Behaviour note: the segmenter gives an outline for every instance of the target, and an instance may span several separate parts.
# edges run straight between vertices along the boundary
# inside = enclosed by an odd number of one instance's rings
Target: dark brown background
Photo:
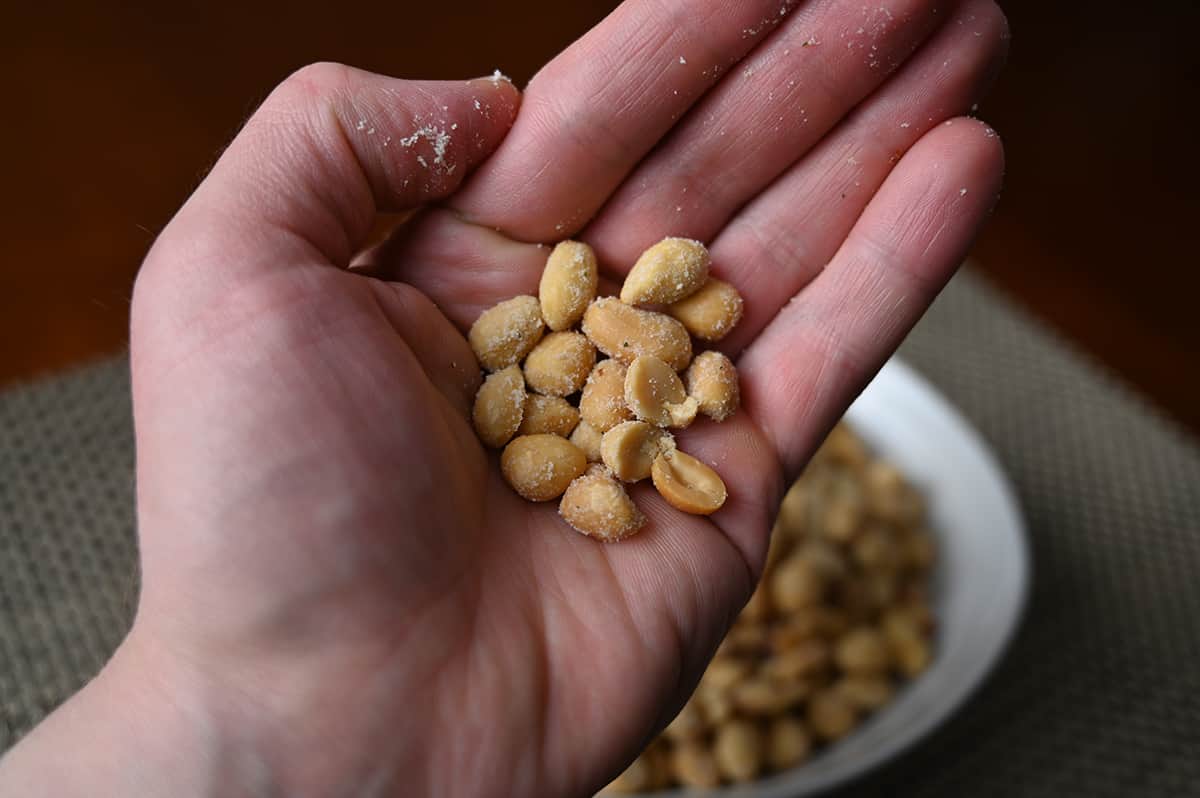
[[[303,63],[331,58],[402,77],[466,77],[501,68],[521,84],[549,57],[609,11],[614,2],[533,0],[342,4],[304,0],[236,8],[198,2],[95,4],[70,0],[23,4],[7,13],[7,45],[0,55],[11,89],[0,133],[6,179],[0,205],[0,386],[124,347],[132,278],[148,245],[239,125],[274,84]],[[1010,0],[1003,3],[1015,31],[1009,70],[980,113],[1000,130],[1008,147],[1009,171],[1006,194],[974,254],[993,280],[1195,429],[1200,431],[1200,326],[1193,308],[1200,286],[1192,226],[1198,219],[1200,57],[1193,39],[1200,26],[1200,4],[1186,0],[1150,2]]]

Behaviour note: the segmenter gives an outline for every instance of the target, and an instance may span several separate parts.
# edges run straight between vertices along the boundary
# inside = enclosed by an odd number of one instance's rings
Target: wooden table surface
[[[150,242],[262,97],[290,71],[312,60],[338,60],[397,76],[461,78],[502,69],[521,85],[550,57],[614,6],[601,0],[426,3],[365,2],[346,6],[305,0],[260,3],[146,2],[103,4],[66,0],[57,4],[25,2],[6,12],[7,45],[0,53],[12,91],[0,130],[6,189],[0,202],[0,386],[120,350],[126,343],[131,280]],[[1003,3],[1015,32],[1009,68],[980,113],[1004,135],[1010,161],[1006,193],[974,254],[995,283],[1195,430],[1200,430],[1200,324],[1193,306],[1200,291],[1200,265],[1191,227],[1200,216],[1199,56],[1192,40],[1200,26],[1200,5],[1190,0],[1148,2],[1009,0]]]

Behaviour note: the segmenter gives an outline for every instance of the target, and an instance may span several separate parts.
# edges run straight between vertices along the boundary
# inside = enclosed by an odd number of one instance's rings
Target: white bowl
[[[686,795],[728,798],[799,798],[842,784],[893,758],[944,722],[977,688],[1000,657],[1017,628],[1029,590],[1030,560],[1022,520],[1011,486],[982,438],[943,397],[908,367],[893,358],[850,408],[845,417],[876,453],[893,462],[923,491],[929,501],[930,523],[938,543],[938,563],[933,576],[933,599],[938,625],[934,662],[926,672],[898,692],[895,700],[869,718],[847,738],[823,750],[804,765],[746,785],[710,791],[688,791]]]

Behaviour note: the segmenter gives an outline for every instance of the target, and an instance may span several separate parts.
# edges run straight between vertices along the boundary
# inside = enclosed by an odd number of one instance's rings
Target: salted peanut
[[[807,532],[812,525],[810,518],[813,514],[813,499],[811,487],[811,479],[801,476],[789,489],[782,500],[778,513],[776,524],[776,529],[789,536],[798,538]]]
[[[867,506],[860,487],[857,481],[844,474],[839,474],[830,481],[820,517],[820,528],[825,537],[834,542],[844,543],[850,540],[860,528],[867,514]]]
[[[755,724],[749,721],[738,719],[722,725],[716,732],[713,749],[718,768],[724,777],[734,782],[743,782],[753,780],[761,769],[765,753],[763,740]]]
[[[832,689],[838,692],[851,704],[861,711],[873,711],[883,706],[889,702],[894,692],[893,688],[889,680],[884,676],[846,675],[833,685]]]
[[[580,421],[570,434],[569,440],[583,451],[589,463],[596,463],[601,461],[600,447],[602,436],[598,431],[585,421]]]
[[[779,683],[760,675],[741,682],[731,689],[730,694],[736,709],[747,715],[763,717],[774,716],[795,707],[808,696],[811,690],[809,684],[800,682]]]
[[[520,362],[540,340],[545,330],[537,298],[530,296],[518,296],[501,302],[482,313],[470,329],[468,337],[470,345],[480,365],[488,371],[496,371]]]
[[[699,407],[697,399],[688,395],[681,379],[672,367],[657,357],[649,356],[638,356],[628,368],[624,386],[624,393],[626,404],[638,418],[660,427],[685,428],[694,420]]]
[[[859,471],[871,460],[865,444],[845,423],[839,423],[830,432],[811,460],[816,463],[835,463]]]
[[[794,555],[808,561],[819,574],[827,581],[833,581],[846,577],[848,570],[848,564],[838,547],[822,539],[811,538],[798,545],[793,551]]]
[[[661,454],[675,448],[674,438],[669,432],[641,421],[626,421],[612,428],[602,436],[600,447],[601,459],[619,479],[625,482],[637,482],[650,476],[653,461]]]
[[[695,740],[688,740],[675,747],[671,754],[671,770],[676,780],[683,786],[701,789],[710,789],[719,786],[721,782],[721,776],[713,753],[703,741]]]
[[[806,718],[809,726],[818,738],[825,741],[833,741],[845,736],[857,724],[858,711],[841,693],[831,688],[827,688],[813,694],[809,700]]]
[[[702,687],[697,689],[693,699],[710,728],[718,727],[734,715],[735,708],[728,692],[709,689]]]
[[[580,320],[589,303],[595,298],[598,284],[597,258],[591,247],[584,243],[570,240],[558,243],[550,253],[539,284],[539,296],[541,312],[547,326],[553,331],[566,330]]]
[[[762,667],[763,674],[781,683],[791,683],[813,678],[826,670],[831,660],[830,647],[821,639],[806,639],[787,649],[777,652],[768,659]]]
[[[560,504],[559,513],[574,529],[588,536],[607,542],[620,540],[637,532],[644,524],[645,518],[629,496],[621,482],[616,479],[608,468],[599,464],[593,464],[567,487]]]
[[[627,365],[615,359],[606,359],[597,363],[588,377],[582,389],[579,407],[582,419],[598,432],[602,434],[618,424],[633,418],[633,414],[626,404],[624,396],[624,388],[627,371]]]
[[[683,707],[673,720],[662,732],[663,736],[669,740],[679,742],[697,737],[704,734],[707,729],[707,724],[703,714],[697,705],[689,701]]]
[[[771,595],[774,604],[782,611],[788,612],[815,605],[823,597],[826,587],[826,582],[811,562],[806,559],[792,555],[778,565],[771,577],[770,583]]]
[[[545,396],[537,394],[529,394],[525,397],[523,418],[517,431],[518,435],[548,434],[557,435],[564,438],[570,436],[579,423],[579,411],[562,398],[555,396]]]
[[[505,448],[501,456],[501,470],[508,484],[520,495],[530,501],[547,501],[562,495],[572,481],[585,472],[587,465],[586,457],[578,448],[560,436],[548,434],[535,434],[515,438]]]
[[[871,675],[885,672],[891,664],[887,641],[879,630],[869,627],[859,627],[849,631],[836,642],[834,649],[834,659],[838,666],[848,673]]]
[[[772,770],[784,770],[798,765],[808,757],[812,747],[812,740],[810,734],[802,721],[790,715],[775,718],[768,727],[766,732],[767,746],[767,761]]]
[[[700,685],[710,689],[722,692],[727,691],[746,678],[751,669],[750,663],[745,660],[736,658],[726,658],[724,659],[717,659],[710,663],[701,678]]]
[[[889,641],[896,638],[904,637],[923,638],[932,630],[933,618],[928,606],[922,603],[908,603],[892,607],[882,613],[880,624],[883,634]]]
[[[646,303],[667,304],[676,302],[698,290],[707,278],[709,266],[709,253],[701,242],[689,239],[668,237],[644,251],[626,277],[620,293],[621,301],[628,304],[641,304]]]
[[[713,342],[721,340],[739,323],[743,315],[744,305],[741,295],[731,284],[710,277],[701,287],[689,296],[671,304],[666,309],[667,313],[681,322],[693,336],[701,340]]]
[[[771,614],[772,609],[769,589],[765,582],[760,582],[739,615],[739,619],[754,622],[765,621]]]
[[[740,394],[737,371],[730,359],[722,353],[714,351],[705,351],[695,357],[685,373],[685,382],[687,394],[698,402],[700,412],[717,422],[725,420],[737,410],[740,402]]]
[[[850,545],[851,555],[860,568],[869,571],[895,571],[903,565],[903,554],[895,540],[892,530],[882,524],[872,524],[865,527]]]
[[[908,485],[900,471],[892,464],[882,461],[872,461],[863,472],[863,480],[867,502],[872,512],[881,519],[903,526],[911,526],[920,522],[924,515],[924,506],[919,494]]]
[[[919,572],[929,571],[935,561],[937,550],[932,534],[926,529],[922,527],[915,527],[901,536],[899,540],[899,545],[904,566]]]
[[[749,623],[735,625],[726,636],[718,648],[717,656],[756,655],[764,652],[769,648],[768,630],[765,625]]]
[[[922,637],[904,636],[889,637],[888,642],[891,654],[899,671],[909,678],[916,676],[928,667],[932,658],[932,652],[928,641]]]
[[[649,355],[659,358],[678,371],[685,369],[692,357],[691,341],[688,332],[681,323],[667,315],[632,307],[613,297],[596,299],[588,306],[582,321],[582,330],[598,349],[610,357],[629,364],[638,356]]]
[[[514,365],[488,375],[476,395],[472,412],[472,421],[478,436],[485,445],[495,448],[503,447],[517,432],[522,423],[526,396],[524,380],[520,367]]]
[[[524,365],[525,380],[529,388],[544,395],[566,396],[580,390],[583,386],[595,364],[596,350],[585,336],[576,332],[555,332],[548,335],[530,351]]]
[[[635,793],[644,791],[652,788],[655,776],[655,767],[651,761],[652,753],[644,752],[627,767],[620,775],[603,789],[608,792],[627,793]]]
[[[708,515],[718,510],[725,502],[727,495],[726,487],[717,473],[707,465],[678,449],[662,452],[655,460],[651,469],[651,475],[654,486],[667,502],[681,511],[693,514]]]

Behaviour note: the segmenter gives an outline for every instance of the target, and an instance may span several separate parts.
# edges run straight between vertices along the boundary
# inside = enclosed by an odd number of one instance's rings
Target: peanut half
[[[468,336],[469,343],[481,366],[488,371],[495,371],[518,363],[529,353],[542,337],[544,326],[537,298],[530,296],[517,296],[499,303],[483,312],[470,329]]]
[[[700,288],[690,295],[669,305],[666,312],[682,323],[692,335],[701,340],[712,342],[722,340],[740,321],[744,311],[744,304],[740,293],[729,283],[710,277]]]
[[[685,374],[686,389],[689,396],[694,397],[697,401],[700,412],[718,422],[725,420],[737,410],[740,402],[740,394],[737,371],[730,359],[722,353],[714,351],[705,351],[695,357]]]
[[[726,487],[718,474],[711,468],[697,459],[678,450],[669,450],[660,455],[653,463],[651,473],[653,483],[658,492],[674,507],[687,513],[706,515],[713,513],[724,504],[727,494]]]
[[[569,437],[570,441],[583,451],[589,463],[601,462],[601,447],[602,435],[593,427],[585,421],[580,421]]]
[[[575,241],[563,241],[556,245],[549,256],[539,284],[539,297],[542,315],[548,327],[553,331],[566,330],[579,321],[590,302],[595,298],[598,284],[598,273],[596,256],[591,247],[586,244]]]
[[[650,476],[652,464],[659,455],[675,447],[674,439],[670,433],[641,421],[628,421],[615,426],[603,435],[600,446],[601,459],[619,479],[625,482],[637,482]]]
[[[583,331],[596,347],[610,357],[629,364],[638,356],[649,355],[659,358],[678,371],[686,368],[692,357],[691,342],[687,331],[681,323],[667,315],[632,307],[613,297],[599,298],[590,304],[584,315],[582,325]]]
[[[524,365],[525,380],[529,388],[541,394],[555,396],[566,396],[576,392],[583,386],[595,363],[596,350],[584,335],[576,332],[553,332],[547,336],[530,351]]]
[[[699,408],[697,399],[688,395],[683,383],[674,369],[662,360],[652,356],[641,356],[634,360],[627,373],[624,386],[624,393],[626,404],[638,418],[661,427],[685,428],[692,423]]]
[[[709,266],[709,253],[701,242],[684,238],[668,237],[643,252],[626,277],[620,293],[620,301],[630,304],[656,303],[665,304],[676,302],[699,289],[707,277]]]
[[[579,406],[582,419],[598,432],[603,433],[620,423],[634,417],[625,402],[624,389],[628,366],[618,360],[606,359],[596,364],[583,387]]]
[[[488,447],[499,448],[505,445],[516,433],[522,423],[526,396],[524,380],[520,367],[513,365],[487,376],[476,395],[472,413],[473,424],[478,436]]]
[[[586,470],[587,464],[586,457],[578,448],[562,437],[548,434],[536,434],[515,438],[505,448],[501,456],[501,470],[508,484],[520,495],[530,501],[547,501],[562,495],[572,481]]]
[[[518,435],[551,434],[566,438],[571,435],[579,423],[579,411],[561,397],[529,394],[525,397],[523,418],[517,431]]]
[[[620,540],[637,532],[644,524],[645,518],[629,496],[624,487],[604,465],[592,464],[585,473],[570,483],[562,497],[559,509],[560,515],[576,530],[588,536],[607,542]]]

